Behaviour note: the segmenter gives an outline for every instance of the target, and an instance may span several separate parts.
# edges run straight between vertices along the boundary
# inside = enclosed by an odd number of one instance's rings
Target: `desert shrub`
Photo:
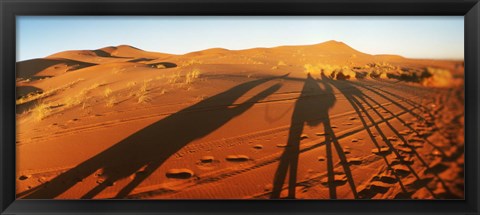
[[[426,72],[431,75],[422,79],[421,84],[425,86],[446,87],[451,85],[452,83],[452,75],[450,71],[449,70],[437,68],[427,67]]]
[[[146,93],[148,89],[148,82],[146,81],[145,80],[141,86],[140,85],[139,91],[141,94],[144,93]]]
[[[81,104],[83,102],[83,98],[79,96],[70,96],[72,97],[67,97],[64,102],[65,107],[71,107]]]
[[[190,60],[185,62],[184,61],[181,65],[181,67],[185,67],[197,64],[202,64],[203,62],[199,60],[193,59]]]
[[[104,91],[104,95],[105,97],[109,97],[112,93],[113,92],[111,88],[106,88]]]
[[[388,79],[388,76],[386,72],[381,72],[379,76],[379,78],[384,79]]]
[[[127,87],[129,88],[135,86],[137,83],[133,81],[131,81],[127,83]]]
[[[177,73],[173,74],[169,76],[167,81],[169,84],[173,84],[177,83],[177,82],[180,78],[180,73]]]
[[[194,81],[200,77],[200,71],[197,69],[195,69],[189,72],[185,75],[185,82],[186,84],[190,84],[194,82]]]
[[[51,109],[49,105],[45,103],[39,103],[33,108],[32,113],[33,116],[36,121],[40,121],[47,117],[51,112]]]
[[[106,104],[107,107],[112,107],[117,104],[117,99],[114,97],[109,97],[111,98],[107,99]]]
[[[43,99],[56,94],[57,93],[61,91],[63,91],[69,88],[70,88],[79,82],[85,80],[83,79],[79,79],[74,81],[73,81],[64,85],[54,88],[45,91],[41,91],[34,93],[29,94],[16,100],[16,105],[18,105],[26,103],[31,101]]]
[[[309,74],[315,77],[316,75],[316,77],[320,76],[321,70],[319,66],[318,65],[306,64],[304,66],[305,70],[305,74]]]
[[[338,71],[338,72],[336,76],[336,79],[340,80],[341,79],[356,79],[356,73],[349,68],[350,67],[345,66],[341,69],[336,71]]]
[[[319,77],[322,75],[329,78],[334,79],[346,79],[355,78],[355,72],[353,72],[350,68],[346,66],[342,68],[342,67],[337,65],[321,64],[315,65],[309,64],[305,64],[304,66],[306,74],[310,73],[311,75],[315,77]]]
[[[138,98],[137,102],[140,103],[149,103],[151,100],[151,98],[148,94],[144,93],[146,94],[142,94],[138,96]]]
[[[332,65],[326,64],[327,65],[322,65],[322,71],[323,75],[329,78],[336,79],[337,79],[338,73],[339,75],[342,71],[342,68],[340,66],[336,65]]]

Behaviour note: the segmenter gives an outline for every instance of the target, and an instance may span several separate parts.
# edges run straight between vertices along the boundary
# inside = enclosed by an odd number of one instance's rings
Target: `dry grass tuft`
[[[112,93],[113,92],[111,88],[106,88],[104,91],[104,96],[108,98]]]
[[[117,104],[117,99],[114,97],[109,97],[111,98],[107,99],[106,103],[106,107],[112,107]]]
[[[190,84],[194,82],[195,80],[199,78],[201,73],[200,72],[198,69],[195,69],[191,71],[186,74],[185,78],[185,82],[186,84]]]
[[[181,64],[181,67],[185,67],[198,64],[202,64],[203,62],[199,60],[191,59],[191,60],[184,62]]]
[[[180,78],[180,76],[181,78],[180,73],[176,73],[174,74],[169,76],[167,82],[167,83],[172,84],[178,83],[177,82]]]
[[[55,94],[61,91],[63,91],[71,87],[79,82],[85,80],[83,79],[79,79],[75,81],[74,81],[56,88],[50,89],[40,93],[35,93],[27,95],[16,100],[16,105],[20,105],[28,102],[41,99],[46,98]]]
[[[426,86],[443,87],[447,87],[449,86],[454,82],[452,81],[453,77],[449,70],[437,68],[428,67],[427,66],[426,71],[429,77],[424,78],[421,82],[422,85]]]
[[[49,105],[45,103],[39,103],[33,108],[32,113],[32,115],[36,121],[40,121],[47,117],[51,112],[51,109]]]

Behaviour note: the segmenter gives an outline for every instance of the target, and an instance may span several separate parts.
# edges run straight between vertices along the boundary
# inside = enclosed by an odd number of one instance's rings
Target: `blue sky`
[[[108,46],[126,44],[145,50],[177,54],[181,54],[210,48],[219,47],[236,50],[257,47],[273,47],[283,45],[302,45],[315,44],[330,40],[341,41],[360,51],[371,54],[397,54],[412,58],[464,59],[464,21],[463,16],[384,17],[378,16],[365,17],[325,16],[269,17],[238,17],[222,16],[218,17],[170,16],[121,17],[105,16],[17,16],[17,61],[43,57],[65,50],[81,50],[96,49]]]

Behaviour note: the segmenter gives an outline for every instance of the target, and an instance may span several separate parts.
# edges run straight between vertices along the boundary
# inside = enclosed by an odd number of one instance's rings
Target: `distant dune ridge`
[[[392,54],[372,55],[358,51],[344,43],[332,40],[318,44],[237,50],[214,48],[179,55],[146,51],[127,45],[111,46],[93,50],[75,50],[59,52],[46,57],[16,62],[17,144],[17,195],[21,198],[61,198],[65,199],[92,198],[215,199],[264,198],[327,199],[390,199],[394,198],[417,199],[463,199],[463,105],[464,61],[419,59],[410,59]]]

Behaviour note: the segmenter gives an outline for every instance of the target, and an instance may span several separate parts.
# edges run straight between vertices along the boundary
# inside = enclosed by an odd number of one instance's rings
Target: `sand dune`
[[[43,58],[17,62],[17,197],[41,199],[118,198],[149,199],[358,199],[462,199],[464,195],[464,122],[463,61],[410,59],[395,55],[372,55],[360,52],[337,40],[308,46],[285,46],[244,50],[210,49],[179,55],[150,52],[125,45],[89,50],[66,51]]]

